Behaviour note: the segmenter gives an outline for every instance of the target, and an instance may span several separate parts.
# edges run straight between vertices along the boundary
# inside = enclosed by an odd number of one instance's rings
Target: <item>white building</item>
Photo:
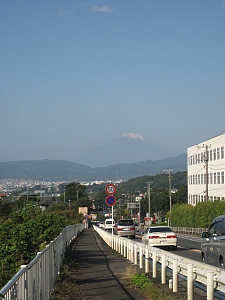
[[[218,200],[225,200],[225,155],[224,151],[225,147],[225,134],[218,136],[191,147],[187,148],[188,163],[188,204],[196,205],[198,202],[202,202],[207,200],[211,201]]]

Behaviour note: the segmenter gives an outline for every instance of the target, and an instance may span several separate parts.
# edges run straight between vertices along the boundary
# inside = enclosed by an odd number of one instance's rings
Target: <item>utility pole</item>
[[[205,159],[206,173],[206,203],[208,200],[208,145],[206,145],[206,154]]]
[[[208,186],[209,182],[207,181],[209,181],[208,174],[208,165],[209,157],[208,148],[212,146],[210,145],[211,146],[205,145],[203,144],[202,146],[198,146],[198,148],[204,148],[206,149],[205,153],[204,158],[206,173],[206,179],[205,177],[206,181],[205,179],[206,183],[206,203],[209,199],[207,198],[209,198],[208,193]]]
[[[168,172],[169,176],[169,191],[170,205],[170,220],[169,225],[171,225],[172,210],[172,205],[171,190],[171,177],[172,177],[171,175],[172,169],[166,169],[162,171],[167,172]]]
[[[140,223],[140,219],[141,207],[141,202],[140,191],[135,191],[138,192],[139,192],[139,216],[138,220]]]
[[[150,198],[150,192],[151,188],[150,187],[151,183],[154,183],[152,182],[147,182],[148,186],[147,188],[148,196],[148,204],[149,208],[148,206],[149,210],[148,212],[149,218],[149,225],[151,225],[151,218],[150,213],[151,213]]]
[[[131,205],[131,218],[133,218],[133,214],[132,203],[132,192],[130,193]]]

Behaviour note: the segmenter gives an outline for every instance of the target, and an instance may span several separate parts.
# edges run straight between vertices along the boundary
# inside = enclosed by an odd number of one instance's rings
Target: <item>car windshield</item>
[[[118,223],[119,226],[133,226],[134,224],[133,220],[120,220]]]
[[[168,227],[159,227],[161,228],[157,227],[156,228],[152,227],[154,228],[150,228],[150,232],[152,233],[159,232],[172,232],[172,229]]]

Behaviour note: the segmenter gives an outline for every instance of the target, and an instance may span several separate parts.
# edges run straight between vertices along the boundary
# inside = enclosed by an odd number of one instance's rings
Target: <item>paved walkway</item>
[[[131,264],[128,260],[121,255],[111,249],[92,228],[83,231],[76,243],[74,247],[74,258],[76,262],[76,271],[74,273],[76,284],[79,290],[80,298],[75,299],[109,300],[129,300],[133,299],[144,300],[145,298],[141,295],[140,291],[134,289],[129,286],[124,275]],[[132,267],[137,268],[137,265]]]

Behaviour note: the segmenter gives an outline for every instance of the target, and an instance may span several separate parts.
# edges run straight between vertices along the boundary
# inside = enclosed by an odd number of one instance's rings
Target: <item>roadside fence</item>
[[[184,234],[190,235],[201,236],[202,232],[207,231],[208,231],[208,228],[195,228],[175,227],[171,227],[175,233]]]
[[[11,300],[48,300],[52,291],[58,274],[60,270],[61,263],[65,257],[66,248],[78,234],[80,232],[84,229],[84,225],[82,224],[67,226],[57,238],[56,238],[40,252],[36,256],[28,265],[22,265],[21,268],[15,275],[0,291],[0,299]]]
[[[194,289],[197,285],[202,286],[202,290],[206,291],[207,300],[213,300],[215,295],[217,299],[225,299],[225,270],[199,262],[179,256],[173,253],[132,240],[114,235],[94,225],[95,230],[110,247],[126,258],[135,265],[139,265],[139,269],[144,269],[146,274],[147,272],[150,276],[150,265],[152,269],[151,272],[153,278],[156,278],[160,271],[161,281],[162,284],[168,284],[174,293],[178,292],[178,284],[179,286],[178,278],[181,278],[185,281],[187,290],[187,300],[194,300]],[[171,275],[171,279],[167,274],[169,271]]]

